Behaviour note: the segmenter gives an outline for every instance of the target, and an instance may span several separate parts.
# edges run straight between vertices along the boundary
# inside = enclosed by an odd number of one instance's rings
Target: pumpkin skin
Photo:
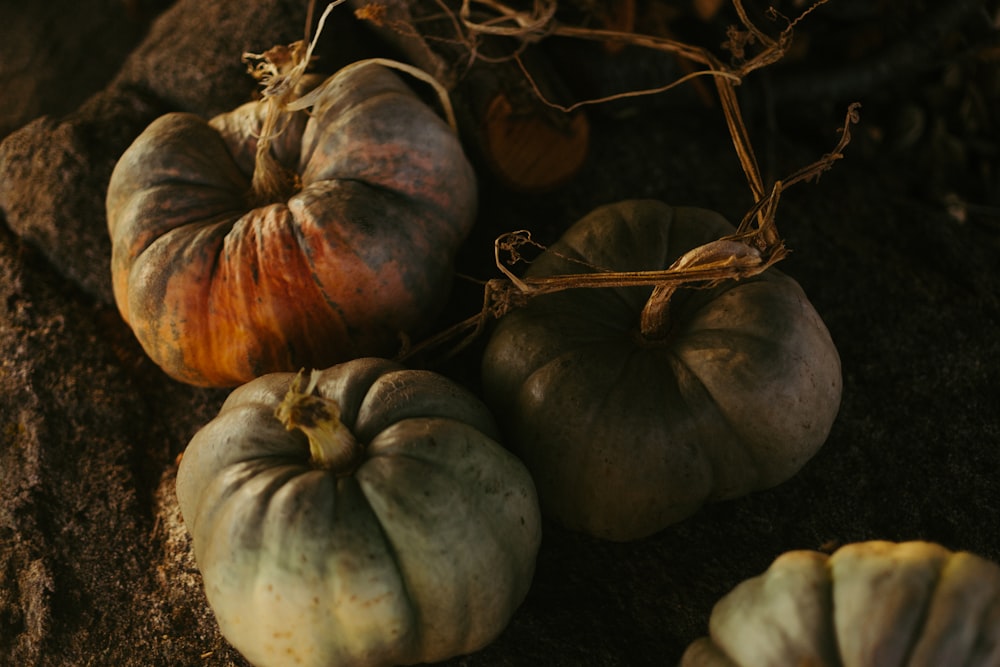
[[[455,133],[390,70],[375,64],[338,72],[311,112],[297,111],[270,148],[278,163],[297,172],[302,188],[282,201],[259,203],[248,198],[262,113],[260,103],[249,103],[207,122],[191,113],[172,113],[155,120],[123,154],[112,174],[106,201],[112,248],[112,279],[117,306],[149,356],[172,377],[195,385],[231,387],[268,372],[318,367],[361,356],[390,354],[398,350],[401,334],[411,334],[427,325],[448,294],[455,253],[473,225],[477,196],[475,176]]]
[[[342,421],[365,447],[361,462],[350,472],[312,468],[308,441],[300,430],[287,431],[274,415],[294,376],[286,373],[269,374],[233,390],[217,417],[194,436],[179,465],[176,487],[181,513],[191,534],[196,561],[203,575],[206,594],[224,635],[253,665],[366,666],[433,662],[480,649],[500,634],[529,589],[542,530],[533,482],[523,465],[498,443],[495,422],[482,402],[447,378],[428,371],[409,370],[383,359],[361,358],[321,371],[317,392],[339,403]]]
[[[652,287],[570,289],[537,297],[500,318],[484,352],[482,372],[485,397],[505,432],[506,440],[533,473],[544,512],[566,527],[619,542],[644,537],[688,516],[706,502],[735,497],[778,484],[793,475],[823,445],[839,408],[841,389],[840,359],[827,329],[795,280],[772,268],[753,277],[708,288],[679,290],[670,303],[671,326],[667,337],[647,341],[639,332],[640,316]],[[671,207],[653,200],[634,200],[601,207],[579,221],[531,264],[526,274],[535,277],[589,272],[588,266],[623,271],[665,269],[687,251],[736,231],[720,215],[700,209]]]
[[[779,556],[765,573],[741,583],[715,605],[709,623],[711,636],[696,640],[683,655],[681,667],[783,667],[794,664],[821,667],[983,667],[1000,665],[1000,566],[971,553],[951,551],[937,544],[919,541],[899,543],[872,541],[846,545],[830,556],[814,551],[792,551]]]

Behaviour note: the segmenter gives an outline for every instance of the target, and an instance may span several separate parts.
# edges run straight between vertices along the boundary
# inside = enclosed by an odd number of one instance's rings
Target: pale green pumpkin
[[[796,281],[772,267],[755,276],[702,289],[680,290],[660,315],[659,331],[650,336],[641,329],[642,314],[653,287],[577,288],[539,296],[501,317],[485,350],[482,370],[485,395],[507,437],[507,442],[533,473],[544,512],[565,526],[607,539],[626,540],[646,536],[692,514],[706,502],[732,498],[776,485],[794,475],[824,443],[840,406],[842,380],[839,356],[828,330]],[[718,214],[697,208],[674,208],[657,201],[638,200],[601,207],[578,222],[531,264],[525,275],[535,277],[599,272],[664,270],[689,251],[736,231]]]
[[[367,358],[348,362],[315,374],[315,386],[300,387],[293,373],[272,373],[234,390],[215,419],[197,432],[184,454],[177,476],[177,495],[209,601],[224,636],[256,666],[368,666],[432,662],[478,650],[499,636],[530,588],[541,531],[535,488],[523,464],[496,442],[497,432],[491,413],[469,391],[430,371],[408,370],[386,360]]]
[[[710,636],[697,640],[685,652],[680,667],[783,667],[805,665],[813,667],[992,667],[1000,664],[1000,566],[968,552],[954,552],[934,543],[918,541],[899,543],[872,541],[846,545],[830,556],[814,551],[792,551],[779,556],[765,573],[740,583],[714,606],[709,623]]]

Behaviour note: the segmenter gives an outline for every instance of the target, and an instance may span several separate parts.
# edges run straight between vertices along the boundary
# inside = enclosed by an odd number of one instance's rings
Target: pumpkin
[[[172,377],[192,384],[231,387],[268,372],[321,367],[363,355],[384,356],[398,349],[401,338],[427,327],[451,288],[453,258],[473,224],[477,197],[475,176],[455,132],[392,71],[376,63],[345,68],[325,82],[313,108],[285,114],[266,154],[291,175],[287,188],[260,199],[251,187],[259,136],[268,107],[254,101],[208,121],[189,113],[170,113],[154,121],[122,155],[111,176],[106,202],[111,241],[113,289],[118,308],[149,356]]]
[[[785,667],[789,665],[876,667],[994,666],[1000,664],[1000,566],[968,552],[953,552],[940,545],[922,541],[903,542],[871,541],[845,545],[830,556],[814,551],[790,551],[778,557],[765,573],[740,583],[714,606],[709,623],[711,637],[700,638],[689,646],[681,660],[681,667]]]
[[[232,391],[217,416],[194,435],[179,464],[175,490],[208,598],[223,634],[253,665],[366,666],[438,661],[478,650],[499,635],[530,589],[542,523],[532,480],[523,465],[498,443],[495,420],[480,400],[459,385],[431,371],[410,370],[384,359],[360,358],[314,373],[307,387],[292,373],[267,374]]]
[[[606,539],[623,541],[644,537],[686,517],[707,502],[736,497],[781,483],[797,472],[825,441],[839,408],[842,380],[838,353],[824,324],[795,280],[771,267],[755,276],[702,289],[679,289],[661,310],[646,310],[653,288],[640,286],[568,289],[536,296],[501,317],[484,350],[482,373],[484,395],[505,431],[506,440],[533,473],[543,511],[566,527]],[[536,278],[598,271],[661,271],[686,253],[736,231],[720,215],[699,208],[672,208],[654,200],[632,200],[601,207],[574,224],[533,262],[525,275]]]

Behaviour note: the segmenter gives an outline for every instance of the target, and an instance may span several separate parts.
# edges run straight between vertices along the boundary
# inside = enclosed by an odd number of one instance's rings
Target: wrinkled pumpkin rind
[[[476,178],[456,134],[391,71],[375,65],[336,74],[329,94],[337,97],[296,115],[271,147],[279,161],[296,167],[303,188],[284,201],[254,205],[247,201],[251,172],[247,163],[259,131],[259,106],[249,104],[208,122],[191,114],[173,113],[155,120],[125,152],[112,173],[106,203],[112,246],[112,280],[118,308],[149,356],[172,377],[197,385],[235,386],[267,372],[324,366],[359,356],[391,354],[399,348],[401,336],[422,332],[442,305],[451,285],[453,256],[473,225],[477,199]]]
[[[342,421],[355,432],[369,434],[365,459],[353,474],[342,476],[308,467],[308,443],[299,431],[287,432],[272,414],[293,379],[291,374],[270,374],[234,390],[217,417],[195,435],[183,457],[177,477],[177,499],[190,532],[208,598],[224,636],[254,664],[355,665],[382,665],[433,662],[481,649],[501,632],[529,589],[541,532],[535,487],[523,465],[491,437],[496,430],[491,413],[471,395],[450,386],[448,399],[430,395],[419,417],[422,396],[444,389],[443,379],[425,371],[409,371],[385,360],[359,359],[324,371],[317,391],[343,405]],[[379,413],[380,398],[395,394],[410,400],[387,402],[388,416]]]

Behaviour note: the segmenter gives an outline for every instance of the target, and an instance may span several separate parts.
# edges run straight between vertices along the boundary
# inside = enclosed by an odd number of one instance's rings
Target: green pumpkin
[[[695,641],[684,654],[680,667],[786,667],[794,664],[821,667],[983,667],[1000,665],[1000,566],[968,552],[953,552],[940,545],[921,541],[898,543],[872,541],[846,545],[830,556],[814,551],[792,551],[779,556],[765,573],[741,583],[715,605],[709,622],[710,636]]]
[[[495,421],[480,400],[448,379],[428,371],[409,370],[383,359],[363,358],[314,373],[312,385],[302,388],[293,373],[270,373],[233,391],[216,418],[196,433],[183,456],[177,475],[177,496],[208,598],[224,636],[254,665],[365,666],[432,662],[478,650],[499,636],[530,587],[541,533],[539,512],[533,482],[523,465],[498,443]]]
[[[508,443],[533,473],[543,511],[567,527],[616,541],[644,537],[692,514],[706,502],[733,498],[778,484],[796,473],[823,444],[839,409],[842,383],[840,359],[826,327],[797,282],[773,267],[753,277],[701,289],[680,289],[659,316],[657,331],[650,335],[639,326],[652,287],[576,288],[539,296],[501,317],[487,345],[482,368],[485,397],[505,432]],[[697,208],[673,208],[655,200],[625,201],[598,209],[578,222],[531,264],[526,275],[536,277],[597,272],[663,270],[689,251],[736,231],[719,214]]]

